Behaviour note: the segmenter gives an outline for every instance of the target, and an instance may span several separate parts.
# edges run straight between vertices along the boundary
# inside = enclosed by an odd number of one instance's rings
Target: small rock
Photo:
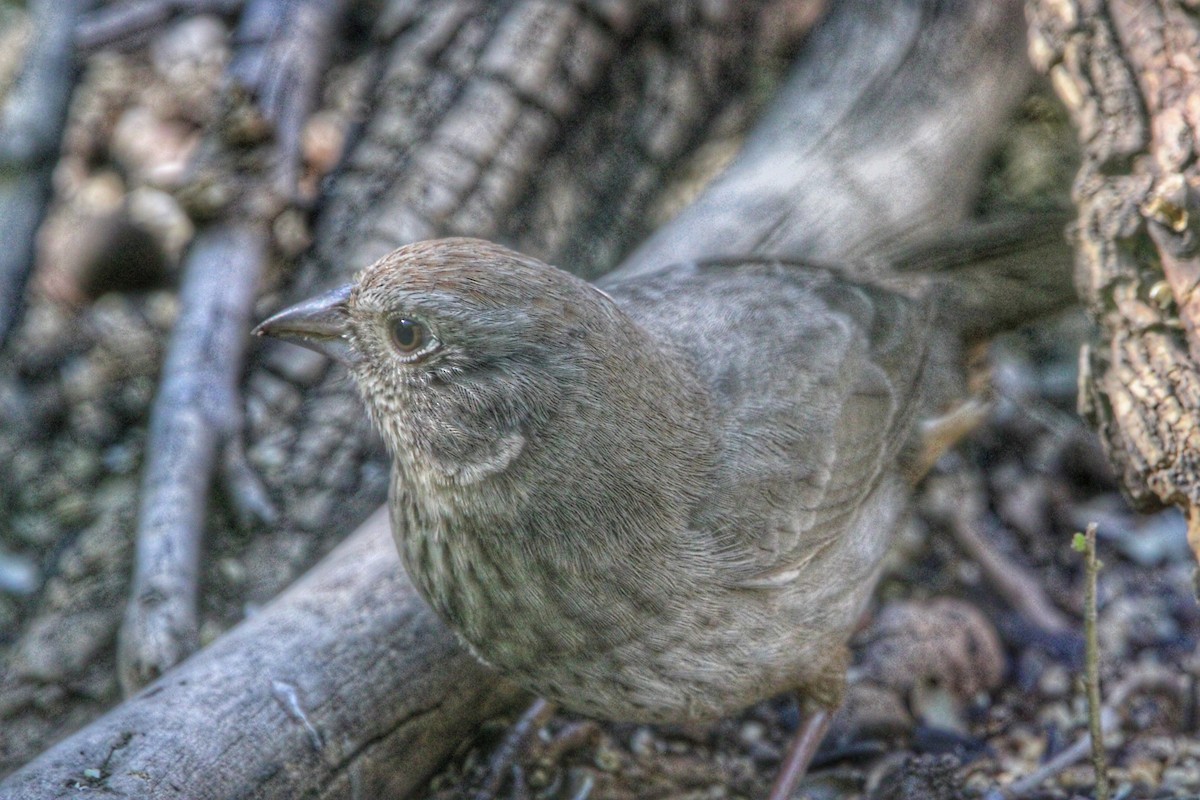
[[[906,757],[898,767],[883,777],[869,796],[873,800],[956,800],[960,797],[959,790],[960,782],[956,774],[960,764],[957,758],[947,755],[936,756],[923,755]]]
[[[165,192],[148,187],[137,187],[128,196],[128,211],[131,222],[146,230],[153,236],[173,263],[178,263],[186,247],[195,234],[195,227],[174,197]],[[186,164],[186,153],[183,157]]]
[[[652,731],[648,728],[644,727],[639,727],[634,733],[631,738],[629,747],[631,752],[636,756],[640,758],[650,758],[656,755],[657,750],[655,737]]]
[[[220,560],[217,566],[221,576],[231,584],[244,584],[247,578],[247,572],[243,564],[238,559],[226,557]]]
[[[1059,699],[1065,697],[1072,689],[1072,678],[1065,666],[1055,663],[1048,664],[1038,680],[1038,690],[1040,694],[1049,699]]]
[[[35,563],[27,557],[0,551],[0,592],[20,596],[28,596],[36,592],[41,585],[41,577]]]
[[[620,768],[621,762],[620,754],[610,745],[602,739],[595,751],[593,762],[598,769],[607,773],[614,773]]]
[[[919,686],[939,686],[964,702],[997,686],[1004,675],[1006,664],[998,635],[989,621],[973,606],[961,600],[942,598],[926,602],[898,602],[885,607],[865,636],[863,662],[858,668],[866,680],[907,694]]]
[[[315,114],[306,122],[302,135],[302,145],[304,160],[319,177],[332,171],[341,158],[345,140],[344,125],[340,116],[334,112],[323,111]]]
[[[198,136],[185,124],[175,121],[162,119],[154,112],[143,106],[132,106],[123,112],[115,125],[110,147],[115,161],[134,177],[136,182],[147,182],[156,186],[176,186],[184,176],[189,159],[199,140]]]
[[[750,746],[759,742],[764,738],[766,731],[765,726],[761,723],[754,721],[748,721],[742,725],[738,735],[740,740],[745,746]]]
[[[312,385],[324,375],[329,365],[329,359],[320,353],[306,349],[270,341],[263,351],[263,362],[271,370],[289,382],[301,387]]]

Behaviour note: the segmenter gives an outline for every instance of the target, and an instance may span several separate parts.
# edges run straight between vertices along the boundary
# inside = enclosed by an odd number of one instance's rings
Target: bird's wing
[[[661,273],[605,288],[642,325],[689,355],[702,379],[711,387],[723,437],[721,466],[709,504],[698,512],[697,527],[714,531],[739,565],[739,582],[748,585],[783,585],[831,543],[849,534],[859,508],[887,471],[895,469],[901,449],[910,443],[920,381],[926,359],[931,319],[929,303],[876,287],[853,283],[821,268],[774,262],[730,262],[675,267]]]

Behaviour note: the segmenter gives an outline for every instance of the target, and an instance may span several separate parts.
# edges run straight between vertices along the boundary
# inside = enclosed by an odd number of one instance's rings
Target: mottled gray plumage
[[[405,246],[364,271],[350,290],[323,302],[322,335],[346,345],[346,359],[394,459],[390,504],[400,554],[420,593],[478,656],[536,693],[591,716],[657,722],[715,718],[785,690],[797,690],[822,706],[839,702],[845,666],[845,643],[868,599],[905,497],[902,473],[925,357],[928,305],[889,291],[850,283],[820,269],[770,263],[684,265],[598,288],[554,268],[482,240],[450,239]],[[416,360],[397,352],[391,330],[400,317],[417,321],[437,340]]]

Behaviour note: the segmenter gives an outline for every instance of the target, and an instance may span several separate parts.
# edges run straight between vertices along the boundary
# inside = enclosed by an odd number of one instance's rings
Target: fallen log
[[[453,744],[472,732],[480,719],[500,713],[521,697],[519,690],[494,678],[462,649],[417,596],[403,574],[391,541],[386,514],[378,512],[313,570],[251,618],[92,725],[48,751],[3,783],[0,794],[7,798],[48,798],[84,790],[103,791],[107,796],[148,798],[315,797],[401,797],[418,786]]]

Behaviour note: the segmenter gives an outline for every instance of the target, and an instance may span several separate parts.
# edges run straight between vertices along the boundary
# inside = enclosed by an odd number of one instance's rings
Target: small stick
[[[1047,761],[1025,777],[1015,780],[1007,786],[990,790],[985,796],[985,800],[1014,800],[1028,795],[1040,788],[1043,783],[1083,759],[1093,747],[1093,741],[1102,741],[1102,737],[1094,737],[1090,734],[1085,734],[1053,758]],[[1118,719],[1115,709],[1105,708],[1098,716],[1103,731],[1108,732],[1115,729]]]
[[[490,760],[488,774],[483,786],[475,796],[476,800],[496,800],[505,778],[511,769],[517,762],[532,735],[552,718],[557,710],[556,705],[545,699],[540,697],[535,700],[509,730]]]
[[[951,513],[950,526],[952,534],[962,548],[980,567],[990,583],[1008,603],[1041,630],[1050,633],[1062,633],[1071,627],[1065,614],[1056,607],[1047,595],[1036,578],[1020,565],[1007,557],[987,541],[977,529],[982,519],[974,504],[969,502],[958,505]]]
[[[266,234],[262,227],[224,223],[201,233],[189,252],[180,297],[181,312],[169,345],[160,386],[152,411],[138,522],[134,584],[119,640],[119,678],[127,695],[152,680],[186,656],[198,645],[197,597],[200,547],[210,485],[219,449],[228,437],[240,435],[240,397],[236,390],[245,355],[248,325],[266,249]]]
[[[276,192],[289,203],[296,200],[301,158],[302,132],[319,99],[320,87],[336,30],[346,10],[347,0],[307,0],[297,3],[292,0],[250,0],[235,33],[236,51],[228,69],[229,76],[251,93],[264,118],[272,124],[275,136],[276,155],[273,180]]]
[[[78,71],[72,41],[74,26],[89,0],[41,0],[30,5],[36,34],[27,51],[21,74],[0,109],[0,243],[0,345],[4,344],[20,317],[27,283],[35,262],[36,238],[53,191],[52,174],[57,161]]]
[[[129,695],[190,654],[198,645],[197,597],[200,549],[213,473],[220,468],[227,493],[240,520],[271,522],[276,515],[269,496],[246,461],[242,437],[242,403],[238,388],[248,340],[249,319],[269,249],[269,203],[249,203],[250,210],[239,218],[232,212],[200,233],[188,254],[180,297],[180,316],[172,337],[152,414],[139,517],[134,585],[119,639],[118,670],[122,689]],[[285,115],[281,122],[299,129],[312,106],[329,50],[328,41],[344,7],[343,0],[305,0],[305,24],[298,29],[289,26],[300,12],[281,0],[250,0],[245,10],[236,54],[226,73],[236,82],[246,77],[247,64],[261,63],[267,70],[254,79],[267,80],[272,70],[286,68],[295,78],[256,98]],[[298,149],[283,137],[273,145],[276,158],[290,164],[298,158]]]
[[[1097,523],[1088,524],[1085,535],[1076,534],[1075,549],[1085,552],[1085,675],[1089,715],[1089,726],[1093,764],[1095,773],[1097,800],[1108,800],[1110,793],[1108,781],[1106,753],[1103,738],[1102,712],[1099,673],[1099,648],[1097,626],[1097,577],[1101,565],[1097,558],[1096,549]]]
[[[132,2],[102,8],[84,17],[74,31],[75,46],[82,54],[89,54],[108,46],[117,44],[130,45],[142,40],[177,17],[210,13],[230,16],[239,10],[245,0],[136,0]]]
[[[1090,750],[1096,777],[1096,800],[1107,800],[1110,796],[1104,735],[1116,728],[1118,720],[1117,710],[1134,692],[1150,689],[1178,690],[1173,677],[1169,672],[1153,672],[1133,675],[1114,690],[1110,706],[1102,706],[1099,681],[1099,650],[1097,624],[1097,575],[1102,564],[1096,557],[1097,524],[1093,522],[1087,528],[1086,533],[1077,533],[1072,546],[1085,555],[1085,586],[1084,609],[1085,641],[1085,679],[1089,716],[1089,732],[1030,774],[1002,788],[993,789],[985,795],[985,800],[1014,800],[1036,791],[1043,782],[1084,758]]]

